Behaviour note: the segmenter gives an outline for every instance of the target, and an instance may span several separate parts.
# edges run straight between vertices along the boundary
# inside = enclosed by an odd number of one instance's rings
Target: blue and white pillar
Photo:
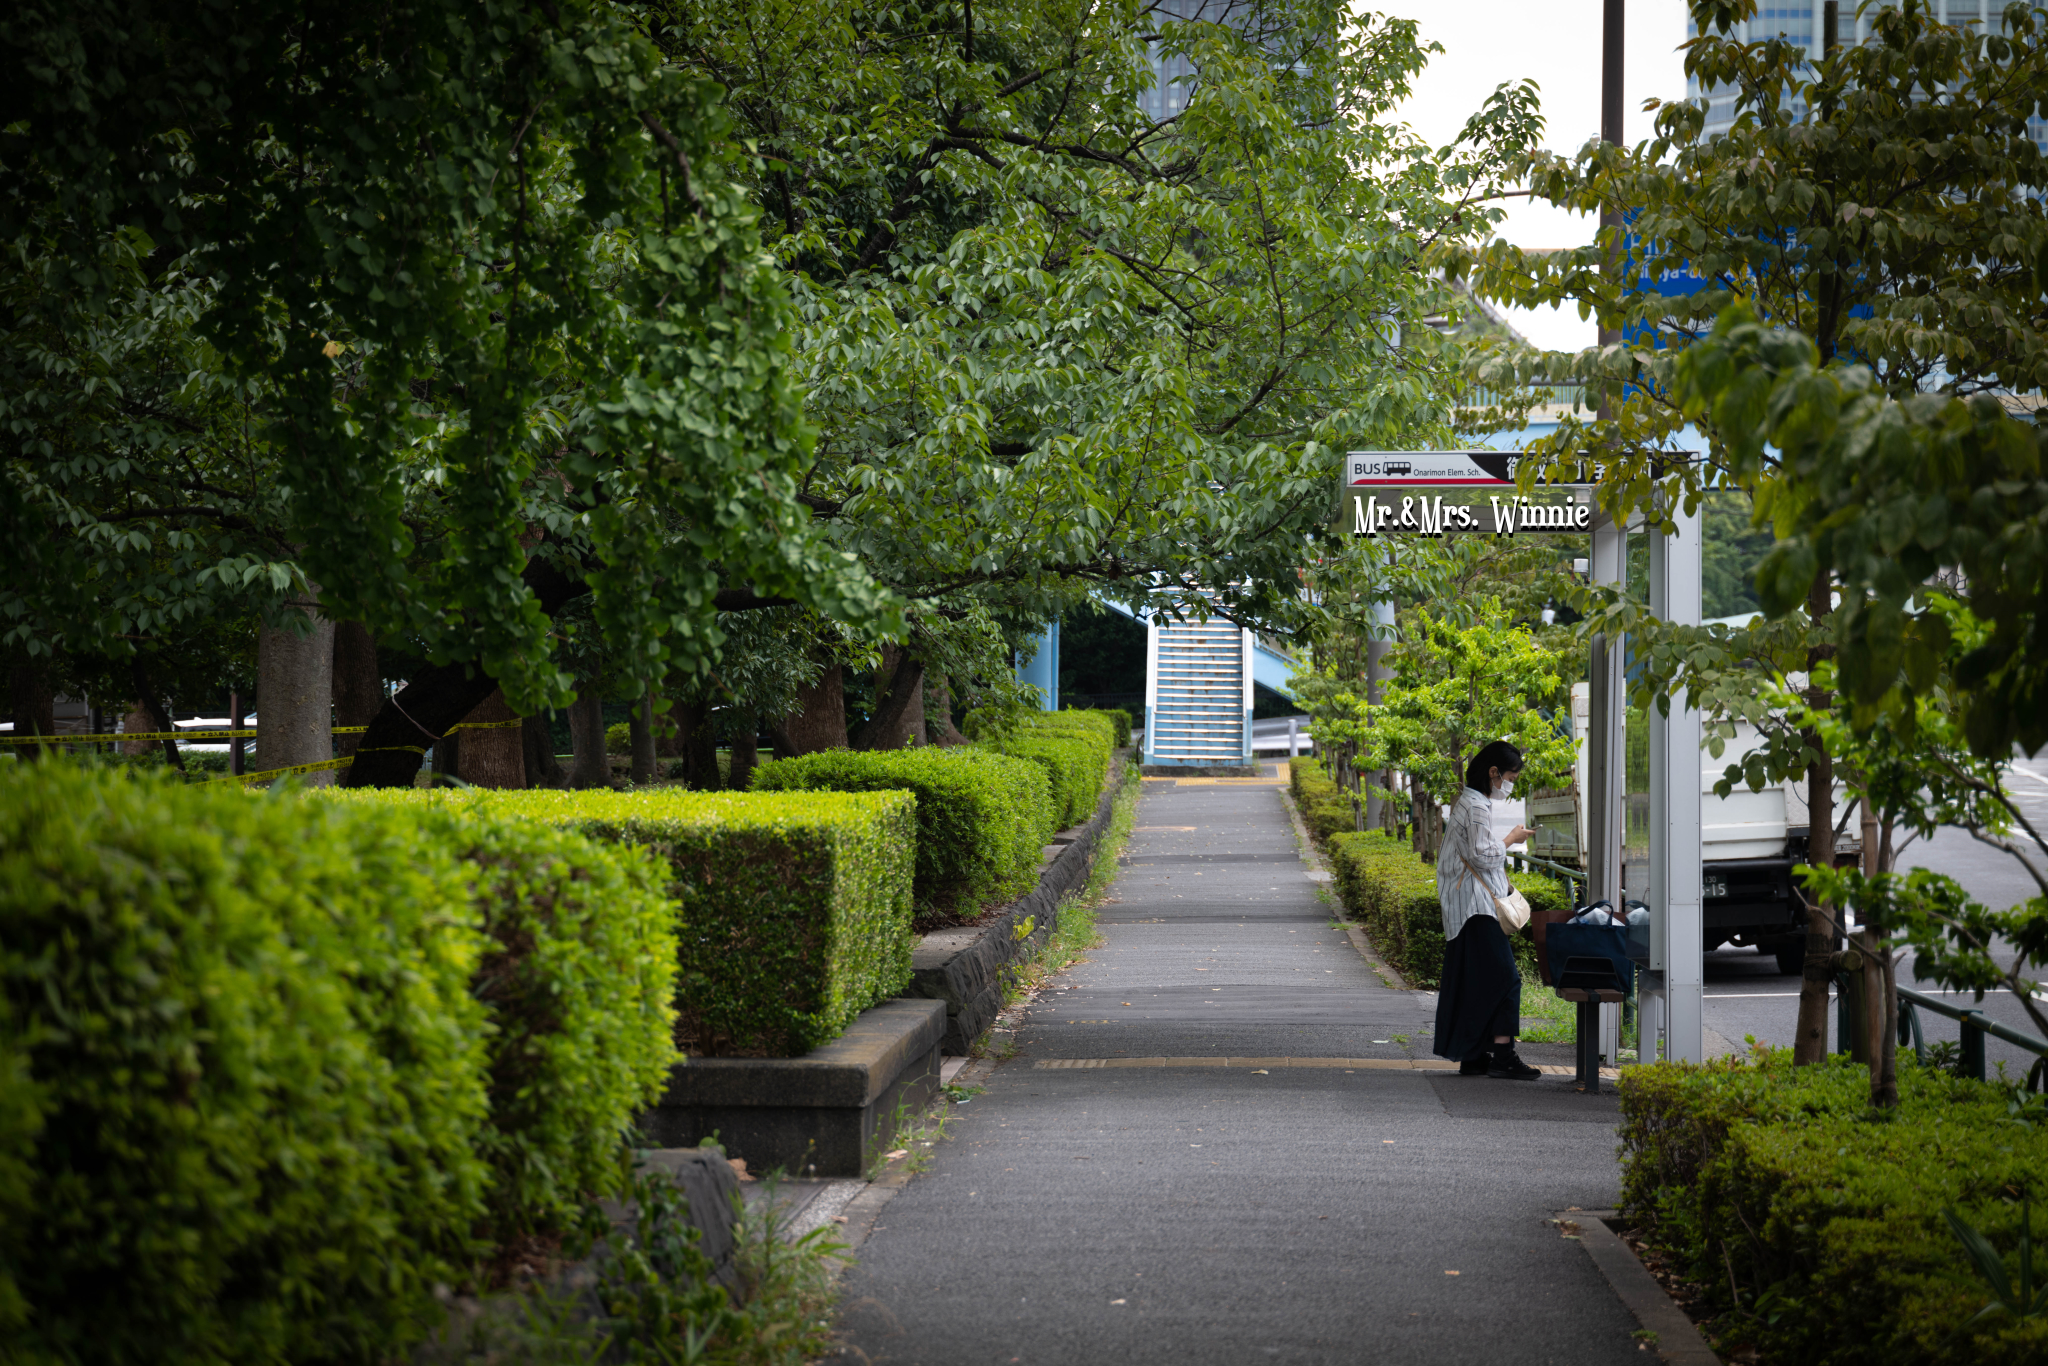
[[[1027,662],[1021,659],[1017,666],[1017,675],[1019,683],[1038,687],[1042,693],[1044,710],[1056,712],[1059,708],[1058,684],[1060,631],[1058,619],[1054,619],[1038,639],[1036,651]]]

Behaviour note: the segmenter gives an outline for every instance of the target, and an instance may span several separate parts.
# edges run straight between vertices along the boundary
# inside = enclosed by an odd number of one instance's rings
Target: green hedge
[[[907,792],[695,793],[659,789],[637,793],[534,791],[493,793],[488,800],[496,807],[604,841],[646,846],[666,864],[678,922],[677,1042],[689,1052],[710,1056],[795,1056],[835,1039],[858,1014],[907,986],[911,975],[915,799]]]
[[[1339,896],[1351,917],[1360,922],[1382,958],[1417,988],[1433,989],[1439,984],[1445,943],[1434,866],[1426,864],[1404,843],[1380,831],[1338,833],[1324,841]],[[1524,892],[1534,911],[1570,909],[1571,896],[1558,882],[1534,873],[1509,873],[1509,883]],[[1535,945],[1528,927],[1509,940],[1526,978],[1536,976]]]
[[[1036,882],[1043,849],[1056,830],[1047,771],[1038,764],[974,747],[922,748],[885,751],[834,750],[760,764],[750,783],[757,792],[905,790],[915,794],[917,827],[914,883],[917,927],[921,930],[977,913],[985,903],[1023,896]]]
[[[1321,761],[1313,758],[1295,758],[1290,760],[1290,789],[1304,822],[1313,838],[1320,844],[1339,833],[1356,831],[1356,813],[1350,797],[1328,775]]]
[[[620,1143],[638,1114],[660,1098],[678,1054],[673,1041],[678,954],[676,916],[666,894],[666,870],[645,850],[597,845],[588,839],[495,810],[480,793],[421,793],[433,817],[421,830],[463,860],[486,941],[472,980],[472,994],[488,1008],[492,1026],[485,1065],[490,1118],[480,1145],[493,1174],[485,1233],[503,1240],[564,1232],[588,1195],[617,1193]]]
[[[2048,1116],[2038,1103],[2016,1118],[2004,1088],[1924,1070],[1901,1058],[1897,1114],[1881,1118],[1869,1111],[1867,1069],[1837,1055],[1818,1065],[1794,1069],[1789,1051],[1763,1051],[1751,1059],[1628,1068],[1622,1072],[1623,1199],[1627,1212],[1670,1252],[1722,1313],[1715,1325],[1723,1349],[1754,1345],[1769,1360],[1836,1366],[1905,1366],[1962,1361],[2000,1366],[2048,1361],[2048,1320],[1972,1319],[1989,1298],[1940,1212],[1952,1205],[2003,1253],[2015,1284],[2020,1211],[2013,1193],[2032,1193],[2037,1278],[2048,1193]]]
[[[1062,716],[1089,716],[1103,718],[1111,727],[1111,739],[1114,747],[1120,749],[1130,747],[1134,722],[1130,711],[1116,708],[1097,708],[1093,709],[1069,709],[1056,714]]]
[[[1050,781],[1057,829],[1069,828],[1089,820],[1100,798],[1112,756],[1114,729],[1109,721],[1093,712],[1065,712],[1057,713],[1028,713],[1004,733],[982,741],[983,748],[1036,762],[1045,768]]]
[[[484,1212],[485,1007],[469,993],[479,945],[459,863],[403,814],[118,775],[53,761],[0,770],[0,1070],[10,1074],[0,1140],[15,1171],[0,1217],[0,1326],[14,1359],[174,1362],[370,1359],[413,1337],[435,1317],[434,1284],[459,1279],[472,1228]]]

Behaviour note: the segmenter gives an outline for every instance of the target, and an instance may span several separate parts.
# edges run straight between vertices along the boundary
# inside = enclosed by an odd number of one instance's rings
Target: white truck
[[[1805,783],[1789,781],[1753,792],[1740,783],[1724,798],[1713,792],[1726,767],[1756,745],[1755,732],[1744,726],[1719,759],[1700,751],[1703,882],[1703,951],[1731,944],[1775,955],[1781,973],[1799,973],[1804,955],[1805,913],[1790,870],[1807,859],[1809,832]],[[1578,749],[1572,786],[1563,792],[1531,793],[1528,801],[1529,855],[1583,870],[1588,839],[1586,810],[1578,795],[1587,790],[1587,756],[1583,743]],[[1623,884],[1631,897],[1641,897],[1648,882],[1648,795],[1631,792],[1626,799]],[[1573,735],[1582,738],[1588,733],[1589,684],[1580,681],[1572,690]],[[1837,854],[1853,852],[1859,845],[1852,836],[1836,841]],[[1838,785],[1837,812],[1844,796]]]

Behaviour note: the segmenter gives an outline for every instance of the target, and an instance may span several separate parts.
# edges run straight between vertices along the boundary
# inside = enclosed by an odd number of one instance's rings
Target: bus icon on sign
[[[1392,477],[1401,477],[1411,475],[1413,468],[1412,462],[1388,462],[1384,468],[1384,475]]]

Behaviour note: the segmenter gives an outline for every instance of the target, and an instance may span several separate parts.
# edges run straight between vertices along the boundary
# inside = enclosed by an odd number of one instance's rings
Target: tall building
[[[1145,115],[1156,122],[1172,117],[1185,109],[1193,89],[1195,65],[1188,57],[1180,55],[1167,56],[1155,42],[1151,47],[1151,63],[1154,73],[1154,85],[1140,97],[1140,105]],[[1225,24],[1243,25],[1251,16],[1252,10],[1248,0],[1153,0],[1149,10],[1156,20],[1200,20]]]
[[[1736,24],[1730,36],[1742,42],[1756,42],[1779,36],[1804,45],[1810,56],[1818,56],[1823,39],[1823,0],[1798,0],[1789,4],[1780,2],[1761,5],[1753,19]],[[1939,21],[1960,27],[1974,25],[1989,33],[1998,31],[2005,0],[1924,0],[1926,10]],[[1696,100],[1704,96],[1711,99],[1703,129],[1708,137],[1727,131],[1735,117],[1734,93],[1724,88],[1702,90],[1695,78],[1688,77],[1687,98]],[[1859,19],[1856,0],[1841,0],[1839,11],[1839,41],[1845,45],[1863,41],[1873,28],[1869,11]],[[2036,118],[2029,121],[2037,143],[2048,152],[2048,120]],[[1806,113],[1804,101],[1795,97],[1789,105],[1796,118]],[[1699,36],[1696,23],[1688,18],[1687,38]]]

